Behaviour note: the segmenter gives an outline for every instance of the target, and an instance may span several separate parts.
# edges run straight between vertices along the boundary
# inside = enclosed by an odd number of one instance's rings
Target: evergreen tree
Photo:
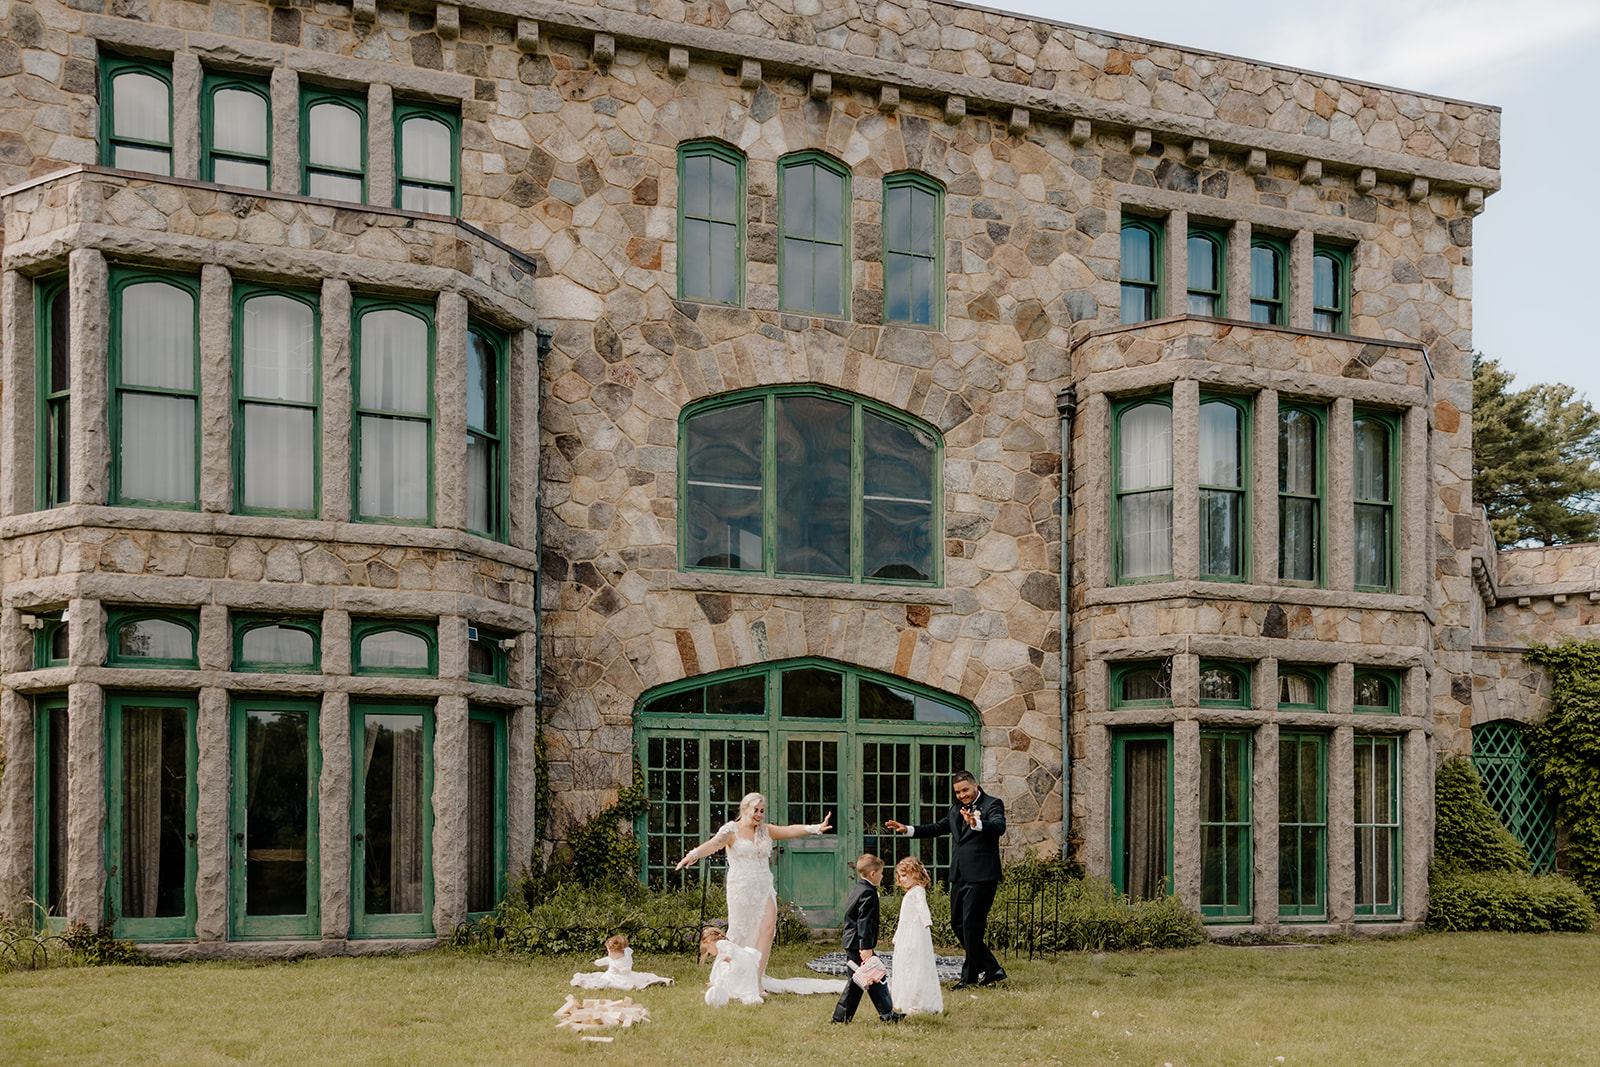
[[[1546,545],[1595,540],[1600,529],[1600,415],[1570,385],[1538,385],[1522,390],[1511,389],[1512,375],[1479,353],[1474,360],[1473,457],[1474,499],[1487,508],[1495,538],[1503,545],[1526,543]]]

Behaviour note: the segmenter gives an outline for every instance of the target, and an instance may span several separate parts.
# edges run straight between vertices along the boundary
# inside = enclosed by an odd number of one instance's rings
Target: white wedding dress
[[[570,984],[579,988],[630,990],[642,989],[656,983],[672,984],[673,979],[646,972],[634,971],[632,967],[632,948],[623,948],[622,956],[617,958],[606,956],[595,960],[594,964],[605,969],[599,971],[575,973]]]
[[[737,822],[728,822],[712,839],[713,845],[726,844],[727,868],[728,941],[760,953],[760,935],[762,919],[769,904],[776,910],[776,893],[770,861],[773,848],[771,837],[764,823],[757,828],[752,840],[739,836]],[[766,993],[839,994],[846,984],[841,980],[796,978],[782,979],[761,975],[761,987]],[[720,1006],[730,998],[744,1000],[740,969],[729,965],[721,975],[714,964],[706,1000],[709,1005]]]
[[[893,940],[892,971],[889,981],[889,990],[895,1009],[907,1014],[922,1013],[941,1013],[943,1009],[942,990],[936,973],[936,961],[931,940],[931,915],[924,888],[914,885],[906,894],[901,904],[897,928]]]

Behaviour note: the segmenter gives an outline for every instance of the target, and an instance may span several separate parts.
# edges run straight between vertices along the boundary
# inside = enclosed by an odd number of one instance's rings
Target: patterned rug
[[[820,973],[848,977],[850,971],[847,965],[847,955],[842,951],[836,951],[808,961],[806,965],[810,969]],[[960,978],[964,957],[935,956],[937,975],[939,981],[954,981]],[[893,974],[893,952],[880,952],[876,954],[883,962],[888,973]]]

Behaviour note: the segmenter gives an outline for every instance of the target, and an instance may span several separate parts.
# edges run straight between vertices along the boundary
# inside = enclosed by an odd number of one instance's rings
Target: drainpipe
[[[538,423],[532,449],[535,490],[535,540],[533,549],[539,558],[534,573],[534,601],[535,605],[533,683],[535,698],[535,744],[542,740],[546,704],[543,687],[542,592],[542,511],[543,489],[542,464],[542,402],[540,402]],[[535,329],[535,369],[533,387],[535,399],[539,398],[542,391],[542,372],[545,359],[553,344],[553,333],[549,328],[541,326]],[[533,848],[539,851],[542,860],[542,843],[547,827],[536,825],[533,830],[534,838]],[[534,793],[537,799],[538,785],[536,780]]]
[[[1060,509],[1059,610],[1059,689],[1061,732],[1063,819],[1061,859],[1070,861],[1071,811],[1071,738],[1069,577],[1070,573],[1069,530],[1070,506],[1070,464],[1072,431],[1077,402],[1075,385],[1070,385],[1057,395],[1057,406],[1060,435]]]

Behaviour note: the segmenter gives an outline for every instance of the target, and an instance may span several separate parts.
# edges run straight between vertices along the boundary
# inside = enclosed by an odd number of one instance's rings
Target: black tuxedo
[[[951,922],[956,938],[966,952],[962,973],[962,981],[977,982],[985,973],[991,978],[1002,971],[1000,965],[985,943],[987,920],[1002,873],[999,842],[1006,829],[1004,805],[998,798],[981,791],[973,805],[981,819],[981,830],[968,826],[960,804],[953,805],[946,817],[940,821],[913,826],[912,837],[928,837],[950,834],[953,840],[951,875]]]
[[[855,885],[847,898],[844,911],[842,944],[850,961],[861,964],[861,950],[875,950],[879,932],[879,888],[863,877]],[[836,1006],[833,1017],[834,1022],[849,1022],[857,1011],[863,989],[850,979]],[[884,981],[879,981],[869,986],[867,992],[881,1018],[888,1020],[893,1014],[892,1002]]]

